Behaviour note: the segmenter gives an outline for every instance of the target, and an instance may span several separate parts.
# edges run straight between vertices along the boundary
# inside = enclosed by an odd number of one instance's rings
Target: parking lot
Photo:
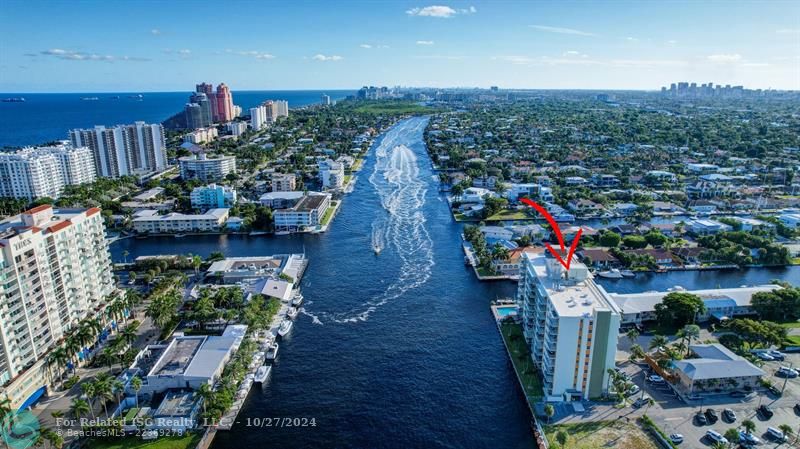
[[[712,429],[723,435],[729,428],[740,428],[742,421],[749,418],[756,424],[756,430],[752,433],[761,440],[760,448],[786,447],[797,447],[785,442],[781,444],[770,439],[766,432],[768,427],[777,427],[782,424],[790,425],[795,433],[800,432],[800,415],[793,407],[800,402],[800,378],[788,379],[781,378],[774,375],[778,368],[792,363],[794,367],[800,367],[800,354],[787,354],[786,360],[782,362],[775,361],[765,362],[761,368],[768,374],[764,377],[773,382],[778,389],[785,388],[781,397],[761,389],[743,398],[732,397],[728,394],[713,395],[687,404],[677,397],[667,384],[656,384],[646,381],[646,368],[628,362],[619,366],[621,370],[631,376],[632,382],[643,389],[644,393],[654,399],[655,404],[646,412],[666,434],[678,433],[684,436],[684,441],[678,447],[685,448],[708,448],[712,443],[705,435],[708,430]],[[712,407],[720,418],[715,424],[698,425],[694,419],[696,413]],[[757,415],[756,410],[762,404],[767,405],[773,410],[774,416],[769,420]],[[725,407],[735,411],[736,419],[732,422],[727,422],[720,416]],[[633,401],[641,396],[642,392],[629,398]]]

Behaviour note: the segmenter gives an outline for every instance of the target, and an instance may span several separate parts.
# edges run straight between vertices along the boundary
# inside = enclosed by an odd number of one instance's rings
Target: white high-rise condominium
[[[255,107],[250,109],[250,114],[251,118],[250,121],[250,125],[252,129],[257,131],[263,128],[266,124],[266,108],[262,105]]]
[[[67,336],[80,320],[89,317],[102,317],[108,298],[115,290],[103,219],[99,209],[54,211],[50,205],[42,205],[0,222],[0,342],[0,394],[9,398],[13,409],[31,403],[46,390],[48,379],[44,356],[63,338]]]
[[[0,153],[0,197],[11,197],[33,199],[42,197],[57,198],[61,195],[66,185],[75,185],[95,181],[95,169],[91,152],[87,147],[72,148],[68,145],[62,144],[57,146],[41,147],[27,147],[10,153]]]
[[[69,132],[73,146],[88,146],[93,153],[97,176],[115,178],[120,176],[144,174],[161,171],[167,168],[166,149],[163,127],[159,124],[147,124],[143,122],[136,122],[131,125],[118,125],[112,128],[97,126],[93,129],[76,129]]]
[[[544,394],[550,398],[567,401],[588,399],[602,396],[607,389],[608,369],[614,367],[620,319],[620,310],[602,287],[596,284],[584,264],[573,261],[568,272],[551,254],[524,254],[517,297],[522,307],[524,335],[531,349],[531,359],[542,373]]]

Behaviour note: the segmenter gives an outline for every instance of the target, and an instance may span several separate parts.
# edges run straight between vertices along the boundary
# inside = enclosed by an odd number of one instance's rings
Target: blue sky
[[[712,82],[758,88],[800,89],[800,1],[749,2],[645,1],[502,2],[498,1],[433,2],[377,1],[298,2],[109,1],[49,2],[4,0],[0,13],[0,92],[138,91],[188,90],[198,81],[225,82],[235,90],[266,89],[356,88],[364,84],[444,87],[459,86],[537,88],[655,89],[676,81]]]

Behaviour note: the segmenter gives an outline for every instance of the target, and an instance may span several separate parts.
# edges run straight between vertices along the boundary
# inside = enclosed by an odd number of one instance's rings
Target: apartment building
[[[277,232],[293,232],[320,225],[324,215],[331,203],[331,194],[308,194],[302,198],[292,208],[276,210],[273,215],[275,228]]]
[[[231,173],[236,173],[236,160],[235,156],[222,156],[210,157],[204,153],[200,153],[202,154],[183,157],[179,158],[179,165],[181,177],[185,180],[190,179],[198,179],[204,181],[208,181],[221,180]]]
[[[91,151],[86,147],[75,148],[65,144],[43,147],[28,147],[12,152],[0,153],[0,197],[11,197],[33,199],[42,197],[57,198],[61,195],[66,185],[74,185],[93,182],[95,178],[95,169]]]
[[[88,146],[92,152],[97,176],[114,178],[131,175],[141,175],[161,171],[167,168],[166,146],[163,128],[161,124],[146,124],[140,120],[130,125],[118,125],[112,128],[97,126],[93,129],[77,129],[69,131],[69,137],[74,147]]]
[[[98,208],[83,210],[54,210],[50,205],[43,205],[0,222],[0,350],[0,380],[2,395],[7,395],[14,409],[28,405],[43,395],[49,382],[43,357],[82,319],[101,314],[107,299],[115,290],[111,262],[106,240],[103,219]]]
[[[290,191],[294,191],[296,188],[296,176],[293,174],[277,174],[277,173],[272,176],[271,182],[272,190],[273,192]]]
[[[343,187],[345,174],[343,164],[327,159],[318,163],[319,175],[323,188],[329,188],[333,189]]]
[[[235,189],[231,187],[214,184],[208,184],[210,185],[197,187],[192,190],[190,197],[192,208],[205,210],[211,208],[229,208],[236,204],[237,198],[237,193]]]
[[[545,394],[549,400],[560,401],[582,400],[602,396],[607,390],[607,370],[614,367],[614,362],[620,322],[620,310],[603,288],[595,283],[586,266],[574,259],[568,272],[550,253],[524,253],[522,263],[517,297],[522,309],[524,335],[531,349],[531,359],[542,373]]]
[[[171,213],[164,215],[159,215],[156,210],[146,210],[136,213],[132,223],[134,230],[139,233],[173,233],[196,232],[212,232],[219,231],[224,225],[229,216],[229,209],[225,208],[214,208],[202,214],[191,214]]]

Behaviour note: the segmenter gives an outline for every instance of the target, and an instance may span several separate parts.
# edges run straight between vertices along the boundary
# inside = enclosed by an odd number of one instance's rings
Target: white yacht
[[[621,270],[620,273],[623,277],[628,278],[632,278],[636,276],[634,272],[630,270]]]
[[[274,343],[270,344],[267,350],[266,355],[266,359],[269,360],[275,360],[278,352],[279,346],[278,342],[272,342]]]
[[[300,305],[303,302],[304,298],[300,292],[297,292],[294,296],[291,301],[291,305],[296,307]]]
[[[287,312],[287,317],[290,319],[295,319],[299,313],[297,308],[295,307],[290,307]]]
[[[598,276],[602,278],[609,279],[622,279],[623,275],[621,274],[620,270],[616,269],[612,269],[607,271],[602,271],[598,273]]]
[[[278,334],[282,337],[289,333],[294,323],[290,320],[284,320],[281,324],[278,330]]]
[[[262,365],[257,371],[254,378],[254,383],[262,383],[266,381],[269,376],[271,372],[271,366],[266,365]]]

